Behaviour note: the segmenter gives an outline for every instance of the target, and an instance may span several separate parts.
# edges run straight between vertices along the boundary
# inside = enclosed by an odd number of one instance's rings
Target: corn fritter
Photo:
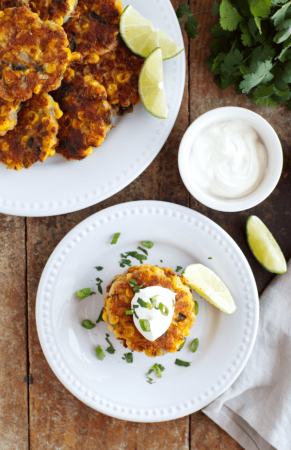
[[[107,293],[104,298],[103,320],[108,323],[108,328],[114,332],[116,338],[122,341],[123,345],[133,351],[143,352],[150,357],[161,356],[168,352],[172,353],[176,352],[184,341],[184,337],[189,335],[190,330],[195,322],[195,311],[193,297],[189,288],[183,278],[176,274],[169,268],[165,268],[153,267],[143,263],[141,266],[135,266],[130,268],[122,275],[116,276],[114,280],[107,288]],[[135,327],[132,315],[126,315],[126,310],[131,310],[131,301],[135,293],[129,282],[131,278],[135,280],[138,286],[145,288],[151,286],[160,286],[172,290],[175,294],[176,301],[174,314],[171,324],[166,333],[153,342],[146,339]]]
[[[69,63],[79,58],[78,54],[72,54],[68,46],[68,41],[64,30],[59,26],[50,21],[44,22],[37,15],[25,7],[7,8],[0,12],[0,34],[2,38],[0,42],[0,97],[9,101],[25,101],[31,97],[33,93],[37,94],[55,89],[59,87],[65,71]]]
[[[29,5],[32,11],[38,14],[42,20],[50,20],[62,26],[63,24],[67,22],[74,12],[78,2],[78,0],[36,0],[32,1],[31,0]]]
[[[64,114],[60,121],[59,144],[56,151],[61,154],[68,160],[74,159],[81,160],[93,153],[93,147],[99,147],[106,137],[112,126],[112,111],[108,102],[105,88],[96,81],[90,75],[84,76],[72,68],[68,68],[61,86],[54,94],[55,99],[59,102],[61,108]]]
[[[21,103],[16,101],[12,102],[9,102],[4,100],[0,98],[0,136],[4,136],[7,132],[14,129],[17,123],[17,114],[20,108]]]
[[[0,138],[0,162],[4,163],[8,169],[20,170],[22,168],[28,168],[33,164],[39,161],[43,162],[47,157],[55,155],[55,148],[57,143],[58,123],[57,119],[61,117],[62,113],[58,105],[48,93],[42,93],[38,95],[34,94],[32,98],[26,102],[18,114],[18,122],[16,127],[4,136]]]
[[[74,15],[64,26],[66,32],[70,43],[71,50],[79,52],[82,56],[85,63],[91,63],[98,62],[99,56],[111,51],[118,45],[119,23],[119,19],[122,12],[122,6],[120,2],[113,0],[80,0]]]

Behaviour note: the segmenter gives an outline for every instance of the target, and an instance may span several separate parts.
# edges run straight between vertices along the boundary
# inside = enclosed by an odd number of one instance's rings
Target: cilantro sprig
[[[215,83],[223,89],[233,84],[237,94],[245,93],[254,103],[274,108],[278,103],[285,104],[291,109],[291,1],[277,0],[222,0],[219,7],[219,23],[213,26],[210,31],[214,38],[211,43],[212,53],[207,61],[207,65],[215,75]],[[213,15],[218,12],[217,0],[215,0],[213,6]]]
[[[179,6],[176,12],[180,25],[185,19],[186,21],[184,25],[185,31],[186,31],[189,38],[195,38],[197,34],[197,30],[198,24],[196,19],[194,16],[191,12],[188,3],[183,3],[183,4]]]

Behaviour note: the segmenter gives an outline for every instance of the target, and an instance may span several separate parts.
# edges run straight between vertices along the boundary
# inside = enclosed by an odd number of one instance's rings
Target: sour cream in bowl
[[[179,170],[184,183],[191,194],[203,204],[216,210],[233,212],[248,209],[260,203],[272,192],[279,180],[282,171],[283,159],[282,148],[278,137],[274,130],[267,121],[257,114],[247,109],[235,107],[226,107],[213,110],[201,116],[188,128],[181,142],[179,153]]]

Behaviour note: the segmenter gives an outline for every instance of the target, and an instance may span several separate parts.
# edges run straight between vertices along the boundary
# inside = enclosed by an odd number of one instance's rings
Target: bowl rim
[[[283,167],[283,152],[281,143],[277,134],[269,122],[260,115],[246,108],[231,106],[226,106],[213,109],[203,114],[193,121],[184,134],[179,147],[178,160],[179,171],[183,182],[185,186],[192,196],[204,205],[217,211],[230,212],[237,212],[252,208],[262,202],[272,193],[280,179]],[[188,143],[192,134],[194,142],[195,134],[217,122],[233,119],[245,121],[258,133],[265,145],[268,155],[268,165],[263,180],[253,192],[243,197],[236,199],[225,199],[212,196],[204,191],[194,182],[189,180],[189,164],[186,164],[191,148]],[[266,135],[268,135],[268,141],[264,140],[262,133],[258,131],[258,127],[263,128]],[[274,160],[276,156],[275,165],[270,165],[270,160]],[[263,181],[268,177],[268,183]]]

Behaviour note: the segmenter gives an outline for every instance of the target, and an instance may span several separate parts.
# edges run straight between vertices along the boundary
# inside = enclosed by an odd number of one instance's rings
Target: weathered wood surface
[[[7,450],[92,450],[242,450],[240,446],[201,412],[172,422],[156,424],[139,424],[116,420],[94,411],[79,401],[66,390],[51,371],[42,352],[37,336],[35,318],[35,302],[38,283],[43,269],[52,251],[63,237],[77,224],[94,213],[109,206],[133,200],[152,199],[168,201],[190,207],[206,215],[218,223],[236,240],[251,264],[260,292],[266,287],[272,277],[255,262],[246,245],[244,230],[246,218],[252,213],[259,215],[273,231],[287,258],[291,257],[291,244],[288,231],[291,201],[290,176],[290,160],[291,154],[289,125],[290,111],[281,105],[274,110],[254,105],[245,96],[237,96],[231,87],[223,91],[213,83],[213,76],[205,65],[210,43],[209,29],[214,20],[211,14],[213,0],[190,0],[191,11],[198,14],[199,36],[190,44],[189,75],[181,110],[170,137],[156,159],[144,173],[128,187],[108,200],[82,211],[57,217],[25,219],[0,215],[0,268],[1,294],[0,319],[1,323],[0,354],[1,361],[0,378],[0,450]],[[178,171],[177,156],[180,141],[189,124],[197,117],[210,109],[228,105],[248,107],[264,116],[275,128],[283,144],[285,159],[283,176],[275,191],[265,202],[249,211],[238,213],[219,213],[206,208],[189,195],[182,182]],[[171,0],[175,9],[185,0]],[[185,36],[186,52],[188,57],[188,42]]]

